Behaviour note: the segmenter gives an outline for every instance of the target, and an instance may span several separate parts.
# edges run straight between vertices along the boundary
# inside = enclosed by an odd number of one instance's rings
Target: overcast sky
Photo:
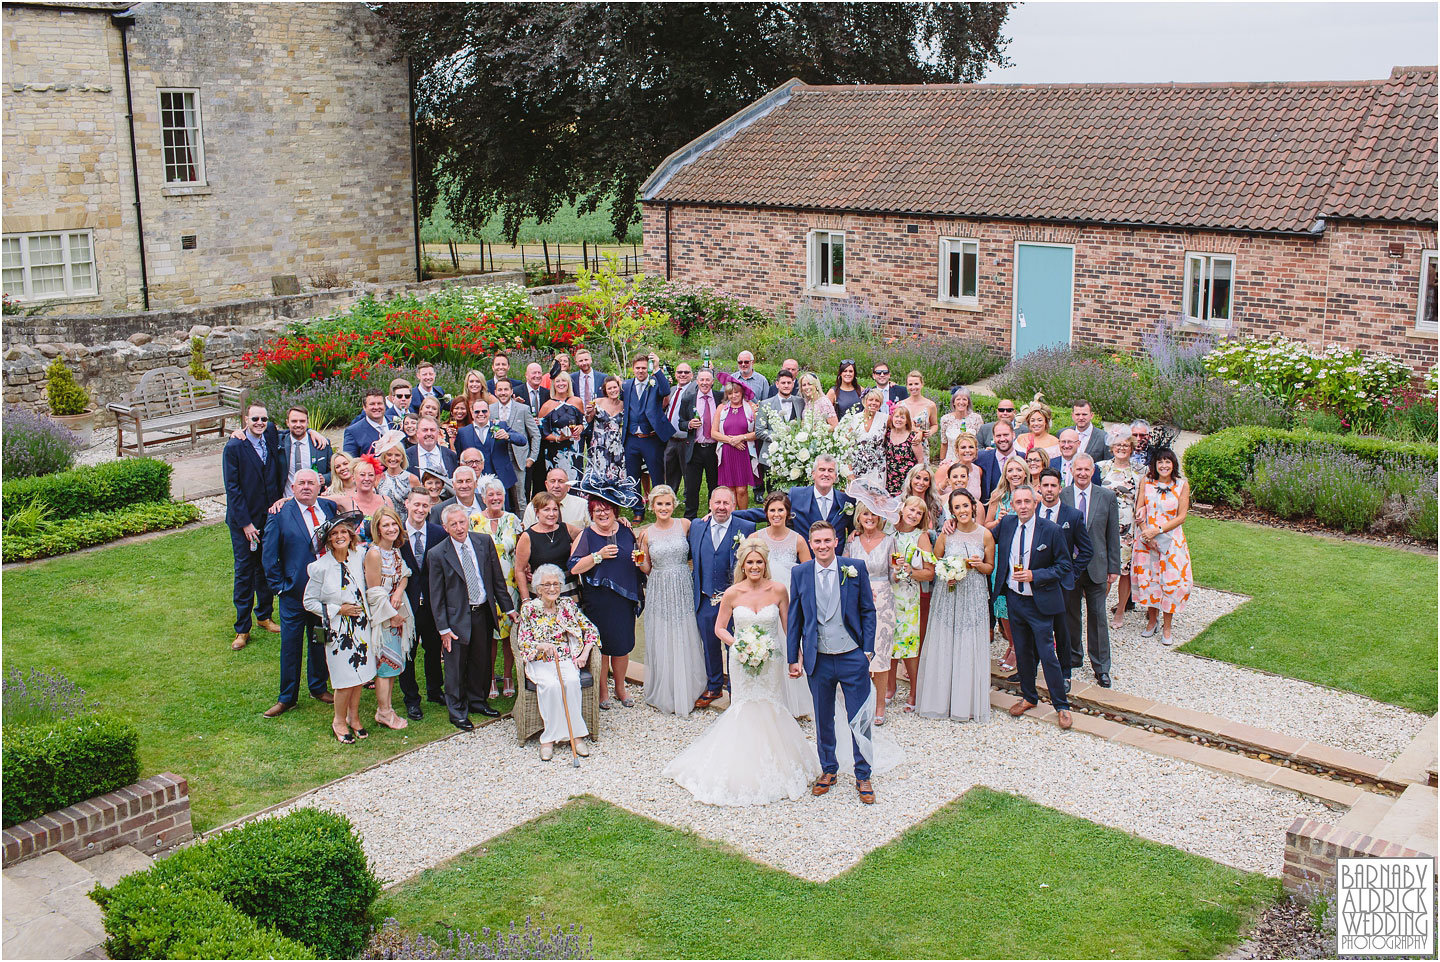
[[[989,72],[984,82],[1011,83],[1050,82],[1158,82],[1380,79],[1388,76],[1392,66],[1437,64],[1437,4],[1432,2],[1318,2],[1104,3],[1033,0],[1010,12],[1005,28],[1013,67]]]

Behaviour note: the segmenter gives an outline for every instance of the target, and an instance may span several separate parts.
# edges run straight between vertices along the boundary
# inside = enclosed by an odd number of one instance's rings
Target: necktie
[[[587,406],[591,402],[593,381],[590,375],[582,372],[581,376],[582,388],[582,399]]]
[[[293,441],[291,471],[292,478],[296,472],[302,469],[301,450],[301,442],[297,440]]]
[[[1054,509],[1049,507],[1045,508],[1045,516],[1046,520],[1050,521],[1054,521],[1053,513]]]
[[[834,567],[820,569],[821,579],[821,602],[820,606],[822,617],[829,618],[839,606],[839,594],[836,579],[836,572]]]
[[[718,551],[722,542],[725,529],[725,526],[712,525],[711,531],[712,543],[712,548]]]
[[[457,548],[465,574],[468,596],[472,605],[478,604],[481,593],[480,579],[475,564],[472,552],[457,544]]]
[[[707,392],[702,399],[702,418],[701,437],[707,440],[711,439],[712,416],[711,406],[713,399]]]
[[[1088,489],[1086,490],[1082,490],[1080,494],[1080,510],[1086,522],[1088,523]]]
[[[537,412],[539,407],[538,392],[533,388],[529,391],[530,399],[530,404],[532,413]]]
[[[1023,568],[1026,564],[1026,546],[1025,542],[1026,534],[1026,524],[1022,523],[1017,534],[1018,550],[1014,563],[1021,565]],[[1018,583],[1018,589],[1020,594],[1028,594],[1029,585],[1024,583]]]
[[[783,401],[785,412],[785,419],[792,422],[795,418],[794,406],[792,397],[786,397]]]
[[[315,506],[312,505],[307,508],[314,526],[318,527],[320,523],[320,519],[318,517]]]
[[[819,516],[820,520],[828,520],[831,506],[831,496],[827,495],[817,495],[817,506],[819,510]]]
[[[412,547],[417,563],[421,563],[423,559],[425,550],[425,533],[423,527],[412,534]]]
[[[263,464],[268,464],[268,460],[265,442],[262,440],[260,444],[254,445],[258,455]]]

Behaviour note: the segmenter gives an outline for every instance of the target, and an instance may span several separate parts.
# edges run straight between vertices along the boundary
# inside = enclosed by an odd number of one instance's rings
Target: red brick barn
[[[1378,81],[1193,84],[810,86],[793,79],[668,157],[642,187],[646,272],[716,287],[770,309],[828,298],[858,298],[898,330],[924,330],[983,337],[1018,355],[1050,343],[1093,343],[1134,350],[1158,319],[1180,315],[1186,329],[1236,335],[1282,334],[1314,344],[1358,345],[1401,356],[1419,368],[1436,363],[1437,69],[1407,66]]]

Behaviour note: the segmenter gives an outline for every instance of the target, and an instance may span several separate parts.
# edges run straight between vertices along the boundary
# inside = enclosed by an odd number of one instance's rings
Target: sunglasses
[[[407,399],[412,396],[411,392],[398,392],[394,395],[398,399]]]
[[[269,419],[268,416],[250,416],[249,419],[252,423],[268,423]]]
[[[878,376],[883,375],[887,375],[890,373],[888,369],[874,369],[872,372],[873,375]]]
[[[1007,407],[997,408],[998,413],[1014,413],[1016,409],[1012,407],[1006,408]]]

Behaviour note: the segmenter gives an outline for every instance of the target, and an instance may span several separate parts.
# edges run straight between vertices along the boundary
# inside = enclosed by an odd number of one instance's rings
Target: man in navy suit
[[[517,432],[507,432],[507,439],[501,440],[491,431],[490,406],[484,402],[472,405],[472,423],[457,431],[456,444],[463,458],[465,451],[473,449],[481,454],[481,464],[477,471],[477,475],[488,471],[495,475],[508,492],[516,485],[518,477],[510,452],[510,447],[528,446],[528,439]]]
[[[274,436],[275,445],[279,450],[284,469],[282,474],[281,497],[287,496],[295,472],[307,468],[315,470],[321,477],[323,486],[329,484],[332,449],[327,442],[322,446],[316,443],[317,435],[309,430],[308,411],[301,406],[291,406],[286,413],[286,434]],[[318,436],[321,441],[325,440],[322,436]]]
[[[406,593],[415,619],[418,642],[413,648],[400,678],[400,685],[409,718],[420,721],[423,717],[420,694],[415,669],[418,653],[423,649],[426,697],[431,703],[445,704],[443,676],[442,645],[428,597],[428,570],[426,559],[429,549],[440,544],[446,536],[444,528],[427,520],[431,506],[426,492],[411,490],[405,501],[405,541],[401,547],[401,555],[411,573],[406,585]]]
[[[729,487],[719,486],[710,492],[710,516],[692,524],[689,533],[690,550],[694,565],[693,589],[696,618],[702,642],[707,675],[706,689],[695,702],[696,709],[706,708],[723,694],[725,666],[721,643],[715,634],[717,612],[723,593],[732,583],[735,554],[738,545],[755,530],[755,524],[733,517],[734,495]]]
[[[992,428],[994,447],[980,450],[975,461],[982,471],[981,494],[982,501],[988,503],[990,495],[1001,476],[1004,462],[1013,456],[1018,455],[1014,447],[1015,435],[1013,426],[1008,421],[998,421]]]
[[[550,392],[543,384],[543,370],[538,363],[530,363],[526,368],[524,381],[521,388],[517,390],[516,396],[527,405],[538,424],[544,405],[550,401]],[[540,491],[544,489],[544,479],[546,470],[543,460],[537,457],[527,469],[524,481],[524,496],[526,504]],[[525,505],[521,505],[519,510],[523,511]]]
[[[904,385],[891,383],[891,371],[887,362],[881,361],[875,364],[872,370],[876,388],[882,391],[885,395],[887,402],[892,403],[903,400],[908,396],[908,392]]]
[[[1061,528],[1073,569],[1062,581],[1061,586],[1067,600],[1074,591],[1076,574],[1085,571],[1093,555],[1093,546],[1084,518],[1077,509],[1061,501],[1062,486],[1059,472],[1052,468],[1042,469],[1038,482],[1039,507],[1036,514],[1043,519],[1054,523]],[[1070,619],[1063,613],[1055,618],[1055,635],[1057,652],[1068,689],[1074,667],[1070,654],[1072,643],[1069,631]]]
[[[518,398],[523,395],[525,386],[523,381],[508,377],[510,365],[508,355],[503,352],[499,352],[492,358],[492,369],[493,375],[487,382],[487,389],[492,398],[496,397],[495,392],[497,381],[507,381],[511,385],[512,395]]]
[[[407,451],[408,463],[408,470],[418,478],[423,469],[442,472],[447,476],[452,476],[458,464],[455,452],[439,443],[440,433],[439,421],[427,416],[419,419],[416,437],[417,443]]]
[[[336,513],[336,507],[333,501],[318,498],[321,483],[318,473],[309,468],[297,473],[292,484],[292,498],[286,501],[266,527],[262,550],[262,560],[271,590],[278,596],[281,620],[281,684],[278,702],[264,713],[264,717],[276,717],[296,706],[303,648],[307,665],[308,686],[311,696],[323,702],[333,704],[333,695],[327,691],[328,671],[321,642],[314,639],[317,620],[304,609],[303,596],[308,580],[308,567],[315,559],[314,530]]]
[[[1065,611],[1061,584],[1072,570],[1065,537],[1057,525],[1036,516],[1037,496],[1032,486],[1024,483],[1011,491],[1013,512],[1000,522],[995,537],[999,590],[1005,591],[1022,697],[1009,711],[1017,717],[1039,703],[1036,681],[1037,661],[1043,670],[1060,729],[1070,729],[1072,723],[1062,670],[1054,647],[1054,619]]]
[[[1050,467],[1059,473],[1063,487],[1072,483],[1073,479],[1071,468],[1074,458],[1079,452],[1079,434],[1072,428],[1066,428],[1060,432],[1058,438],[1061,454],[1050,459]]]
[[[390,381],[390,394],[388,395],[384,418],[388,427],[392,429],[401,429],[405,414],[409,412],[409,406],[414,393],[409,381],[403,378],[395,378]]]
[[[353,458],[369,451],[374,442],[386,431],[385,414],[386,403],[384,394],[377,389],[372,388],[365,391],[362,397],[362,413],[344,431],[342,449]]]
[[[413,387],[408,409],[413,413],[418,414],[420,405],[426,398],[434,397],[441,405],[442,410],[446,409],[445,394],[443,388],[436,384],[436,371],[434,365],[426,360],[417,366],[417,378],[418,384]]]
[[[792,487],[787,491],[792,505],[789,527],[807,538],[811,526],[818,521],[825,521],[833,527],[837,537],[842,543],[848,536],[854,511],[853,500],[835,486],[839,472],[837,460],[828,455],[820,455],[812,468],[813,485]],[[735,517],[760,524],[765,522],[764,506],[737,512]]]
[[[625,455],[626,475],[640,481],[643,466],[655,484],[664,483],[664,446],[676,430],[668,418],[664,401],[672,389],[654,353],[644,356],[637,356],[632,365],[633,377],[622,382],[622,396],[624,405]],[[635,514],[636,521],[644,517],[643,503]],[[653,366],[655,374],[649,375]]]
[[[593,361],[591,353],[588,349],[580,348],[573,353],[577,370],[570,373],[574,396],[580,399],[585,406],[587,415],[591,413],[591,404],[603,394],[603,383],[606,375],[601,371],[593,367]]]
[[[284,460],[267,440],[268,410],[261,404],[250,404],[247,409],[244,438],[227,440],[222,453],[222,476],[226,497],[226,521],[231,534],[234,563],[234,602],[237,614],[232,650],[240,650],[247,644],[250,636],[252,606],[260,628],[277,633],[281,629],[272,619],[273,597],[262,566],[258,546],[263,539],[270,506],[283,497]]]
[[[823,796],[835,783],[839,765],[835,751],[835,692],[837,683],[843,691],[851,732],[856,786],[863,804],[874,804],[874,793],[870,780],[872,759],[865,753],[873,736],[874,695],[869,672],[869,658],[873,654],[877,616],[865,563],[835,554],[838,544],[835,530],[828,522],[816,521],[807,534],[814,559],[792,567],[787,625],[787,648],[790,677],[799,678],[802,670],[807,674],[814,703],[817,745],[822,771],[811,792]]]

